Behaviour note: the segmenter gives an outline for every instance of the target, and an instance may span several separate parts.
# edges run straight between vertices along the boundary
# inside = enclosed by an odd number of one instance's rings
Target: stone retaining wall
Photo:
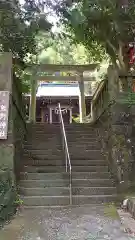
[[[14,214],[16,210],[15,199],[16,194],[15,189],[12,183],[12,179],[11,172],[7,169],[3,170],[0,170],[0,227],[2,227],[5,221],[10,219],[10,217]]]
[[[10,93],[9,108],[8,128],[7,139],[4,140],[0,139],[0,225],[11,216],[15,211],[16,206],[15,202],[17,197],[16,186],[16,180],[18,179],[19,173],[21,169],[21,158],[23,145],[23,141],[25,136],[26,131],[25,120],[24,116],[25,116],[23,104],[21,95],[21,91],[19,88],[20,85],[19,80],[12,76],[12,55],[8,53],[0,54],[0,91],[7,91]]]
[[[23,151],[23,144],[27,130],[27,128],[25,118],[25,109],[22,97],[21,89],[20,88],[20,84],[18,79],[14,78],[13,87],[12,101],[13,111],[13,130],[14,148],[14,165],[16,180],[19,180],[20,173],[22,165],[21,162]]]
[[[133,133],[134,124],[134,120],[133,113],[135,108],[129,107],[128,98],[127,99],[128,92],[123,92],[120,86],[121,80],[117,71],[112,65],[108,69],[108,79],[103,82],[101,87],[92,101],[92,112],[93,122],[95,122],[99,128],[99,137],[102,142],[102,150],[105,155],[107,162],[108,160],[109,169],[112,174],[114,179],[117,184],[117,188],[120,193],[125,191],[134,184],[135,179],[134,169],[135,171],[135,147]],[[127,80],[130,84],[129,85],[129,89],[131,84],[129,80],[132,80],[127,78]]]
[[[102,150],[105,156],[109,166],[109,169],[117,186],[118,192],[121,193],[127,191],[128,188],[131,187],[134,182],[134,169],[133,167],[135,162],[134,153],[133,131],[133,127],[130,121],[128,123],[128,120],[123,117],[123,119],[120,115],[120,111],[116,118],[114,120],[113,116],[116,112],[114,106],[106,110],[100,117],[97,122],[97,126],[99,127],[99,137],[102,143]],[[111,110],[112,112],[113,114],[111,114]],[[120,121],[117,119],[121,119]],[[122,105],[121,108],[122,110]]]

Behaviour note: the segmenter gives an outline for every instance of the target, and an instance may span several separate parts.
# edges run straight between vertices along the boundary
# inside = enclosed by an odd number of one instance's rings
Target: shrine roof
[[[45,96],[66,96],[64,97],[69,96],[79,96],[79,87],[78,83],[69,84],[55,83],[42,83],[44,84],[40,84],[38,87],[36,96],[38,97]]]
[[[41,97],[72,97],[79,97],[80,92],[79,89],[79,84],[75,82],[69,83],[48,83],[44,82],[39,84],[37,90],[36,97],[40,98]],[[85,97],[92,96],[92,95],[85,93]],[[29,94],[25,94],[25,97],[29,97],[31,95]]]
[[[78,97],[79,95],[79,84],[77,83],[40,83],[37,89],[36,97],[40,98],[41,97]],[[29,94],[25,94],[25,97],[29,97],[31,95]],[[85,94],[85,96],[89,96],[91,95]]]

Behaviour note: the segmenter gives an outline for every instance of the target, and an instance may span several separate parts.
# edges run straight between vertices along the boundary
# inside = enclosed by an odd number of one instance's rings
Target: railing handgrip
[[[72,205],[72,169],[70,157],[69,152],[67,141],[67,139],[65,129],[63,118],[61,108],[60,102],[58,105],[59,110],[60,122],[60,123],[62,131],[62,138],[63,148],[65,156],[66,172],[68,172],[68,166],[69,168],[69,183],[70,199],[70,205]]]

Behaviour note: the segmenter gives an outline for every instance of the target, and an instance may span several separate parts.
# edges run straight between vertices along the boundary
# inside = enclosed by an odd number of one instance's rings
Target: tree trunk
[[[119,42],[118,58],[118,67],[119,75],[121,76],[120,80],[121,79],[122,90],[124,91],[128,91],[129,89],[129,85],[127,76],[129,72],[129,60],[127,56],[127,54],[125,50],[125,44],[121,42]]]

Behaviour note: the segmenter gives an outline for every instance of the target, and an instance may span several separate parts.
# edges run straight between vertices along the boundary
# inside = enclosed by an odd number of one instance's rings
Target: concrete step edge
[[[20,180],[20,183],[27,182],[36,182],[34,181],[39,182],[44,182],[49,183],[47,182],[51,183],[55,182],[55,183],[60,181],[60,182],[64,181],[62,182],[67,182],[70,180],[68,179],[61,179],[49,180],[51,179],[47,180],[43,180],[37,179],[39,180],[35,179],[37,180],[31,180],[28,179],[24,180]]]
[[[49,180],[51,179],[47,180],[36,180],[38,179],[34,180],[28,180],[30,179],[26,180],[28,179],[24,180],[20,180],[20,182],[25,182],[23,181],[27,182],[25,181],[29,182],[29,181],[33,182],[31,181],[36,182],[34,181],[39,182],[55,182],[60,181],[67,182],[70,180],[68,179],[61,179]],[[72,179],[72,181],[85,181],[83,182],[90,181],[114,181],[111,179],[106,178],[108,179],[106,179],[102,178],[104,179],[99,179],[95,178],[97,179]]]
[[[51,176],[52,174],[56,175],[56,174],[60,175],[59,174],[63,175],[62,174],[68,175],[69,173],[64,172],[56,173],[52,172],[54,173],[38,173],[24,172],[19,173],[22,174],[26,174],[24,173],[31,174],[36,174],[49,175]],[[84,175],[89,174],[87,175],[91,174],[95,174],[97,172],[72,172],[72,174],[78,174],[76,175],[83,174],[81,175],[86,174]],[[103,172],[101,174],[107,174],[105,173],[111,174],[108,172]],[[97,173],[99,174],[101,173]]]
[[[117,194],[108,194],[110,195],[104,194],[106,195],[72,195],[72,198],[92,198],[99,197],[100,198],[111,197],[114,196],[112,197],[117,197]],[[58,195],[54,196],[45,196],[47,195],[39,196],[41,195],[37,196],[32,196],[34,195],[30,196],[21,196],[26,199],[31,198],[49,198],[47,199],[52,198],[64,198],[62,199],[66,198],[70,198],[70,196],[56,196]]]
[[[69,187],[61,186],[56,186],[44,187],[46,188],[42,187],[27,187],[19,186],[19,189],[34,190],[40,190],[53,189],[57,189],[55,190],[59,189],[64,190],[69,190]]]
[[[39,195],[40,196],[36,195],[38,196],[33,195],[31,196],[21,196],[25,199],[32,198],[49,198],[47,199],[51,198],[55,199],[56,198],[63,198],[61,199],[68,198],[69,200],[70,196],[66,195],[67,196],[62,195],[58,195],[57,197],[57,195],[53,196],[53,195],[48,196],[44,195],[41,196]]]
[[[43,151],[48,152],[49,151],[50,152],[55,150],[53,149],[50,148],[50,149],[45,150],[47,149],[40,150],[42,149],[29,149],[31,150],[27,149],[23,149],[25,150],[27,151],[24,151],[25,153],[31,151],[37,151],[35,152]],[[85,152],[101,152],[101,149],[85,149]],[[57,152],[60,153],[64,151],[62,149],[58,150],[60,149],[55,149],[57,154]],[[74,149],[77,150],[78,152],[78,149]]]
[[[45,187],[47,188],[41,187],[27,187],[19,186],[19,189],[34,190],[38,190],[36,189],[40,190],[44,190],[48,188],[48,189],[52,188],[50,189],[57,189],[55,190],[59,189],[63,189],[68,190],[71,188],[67,187],[61,187],[63,186],[59,187],[58,186],[54,187],[56,186],[52,187],[53,186],[49,187]],[[83,186],[85,187],[77,186],[79,187],[72,186],[72,189],[79,189],[79,188],[83,189],[81,188],[86,189],[111,189],[112,190],[117,188],[115,187],[111,187],[113,186],[108,187],[104,186],[102,187],[98,186],[100,187],[87,187]]]
[[[58,209],[62,209],[66,207],[67,209],[68,207],[71,208],[71,205],[70,204],[68,205],[63,206],[65,205],[56,205],[52,206],[54,205],[50,206],[40,205],[41,206],[33,205],[29,206],[23,205],[23,208],[26,209],[31,209],[35,208],[39,209],[37,208],[42,209],[51,209],[49,208],[56,209],[54,208]],[[92,204],[88,203],[90,204],[85,204],[85,206],[91,207],[95,206],[95,203],[90,203]],[[82,206],[83,208],[84,204],[79,204],[77,205],[72,205],[72,207],[76,207],[77,206],[81,207]],[[96,204],[96,208],[97,206],[100,210],[101,207],[101,204],[97,203]]]

